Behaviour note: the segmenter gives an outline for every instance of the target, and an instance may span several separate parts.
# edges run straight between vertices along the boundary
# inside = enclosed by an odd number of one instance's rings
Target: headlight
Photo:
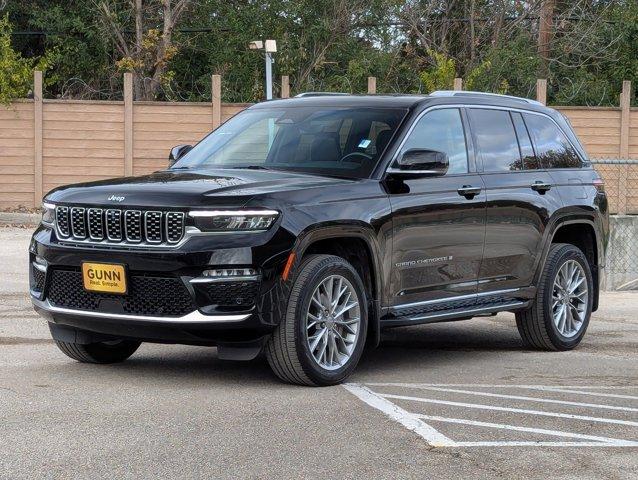
[[[41,223],[48,227],[53,227],[55,219],[55,205],[48,203],[44,202],[42,206],[42,216]]]
[[[279,214],[279,212],[273,210],[259,209],[251,210],[197,210],[189,212],[189,216],[193,219],[195,226],[204,231],[262,231],[266,230],[272,226]]]

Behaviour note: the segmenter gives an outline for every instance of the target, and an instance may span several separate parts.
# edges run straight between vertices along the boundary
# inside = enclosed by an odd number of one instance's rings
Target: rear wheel
[[[527,345],[535,348],[549,350],[569,350],[578,345],[585,334],[589,322],[592,309],[593,291],[592,275],[588,261],[580,249],[570,244],[552,244],[540,280],[536,298],[532,306],[527,310],[516,314],[517,326],[522,338]]]
[[[55,340],[57,347],[65,354],[71,358],[80,362],[87,363],[95,363],[102,364],[119,363],[129,358],[140,346],[141,342],[126,340],[118,340],[86,344],[80,344]]]
[[[301,265],[292,287],[286,313],[266,346],[267,359],[275,374],[284,381],[304,385],[332,385],[340,383],[354,371],[363,351],[367,329],[367,302],[362,281],[354,268],[342,258],[329,255],[310,255]]]

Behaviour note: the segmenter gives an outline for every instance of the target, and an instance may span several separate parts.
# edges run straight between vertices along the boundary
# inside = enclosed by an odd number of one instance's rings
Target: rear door
[[[590,169],[583,169],[583,163],[575,148],[565,134],[553,120],[545,116],[529,114],[523,114],[524,120],[529,129],[537,156],[541,162],[549,171],[565,205],[574,207],[583,206],[588,207],[592,205],[592,200],[597,194],[597,190],[592,186],[593,179],[597,177],[596,173]]]
[[[485,195],[481,179],[476,170],[464,122],[462,109],[448,107],[429,110],[417,121],[399,149],[399,154],[411,149],[427,149],[443,152],[448,155],[450,166],[447,174],[439,177],[398,179],[385,181],[393,211],[392,262],[392,273],[390,285],[390,296],[391,306],[403,306],[414,303],[420,304],[451,297],[466,296],[470,302],[474,300],[485,235]]]
[[[535,155],[528,130],[523,120],[521,113],[504,109],[480,107],[467,109],[470,121],[483,181],[485,185],[487,210],[485,249],[479,275],[478,293],[498,292],[498,294],[515,296],[513,290],[531,285],[536,264],[541,254],[543,235],[552,212],[561,207],[561,200],[550,175]]]

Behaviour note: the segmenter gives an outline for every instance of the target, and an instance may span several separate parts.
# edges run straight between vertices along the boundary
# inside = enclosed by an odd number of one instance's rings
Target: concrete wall
[[[610,217],[610,240],[607,253],[604,287],[605,290],[638,290],[638,216],[624,215],[614,215]]]

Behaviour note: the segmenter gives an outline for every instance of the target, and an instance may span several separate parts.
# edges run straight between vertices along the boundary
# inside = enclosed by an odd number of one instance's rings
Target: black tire
[[[275,374],[285,382],[310,386],[325,386],[338,384],[345,380],[354,370],[361,357],[364,349],[367,330],[367,300],[363,283],[353,266],[341,257],[329,255],[311,255],[303,260],[293,281],[285,313],[268,342],[265,349],[268,362]],[[349,281],[358,297],[360,313],[359,333],[350,358],[344,365],[334,371],[323,368],[314,360],[306,336],[306,316],[313,292],[322,281],[331,275],[340,275]]]
[[[563,351],[572,349],[580,343],[586,332],[592,311],[592,303],[594,295],[592,275],[588,261],[582,251],[573,245],[560,243],[551,245],[544,267],[539,280],[537,294],[531,307],[524,311],[516,313],[516,321],[519,332],[526,346],[540,350]],[[585,274],[588,289],[586,314],[578,333],[572,337],[563,336],[554,324],[551,309],[554,280],[561,266],[570,260],[574,260],[580,264]]]
[[[141,342],[126,340],[122,340],[111,342],[103,342],[87,344],[82,344],[66,342],[55,340],[56,345],[64,354],[73,359],[83,363],[109,364],[122,362],[130,357],[140,346]]]

